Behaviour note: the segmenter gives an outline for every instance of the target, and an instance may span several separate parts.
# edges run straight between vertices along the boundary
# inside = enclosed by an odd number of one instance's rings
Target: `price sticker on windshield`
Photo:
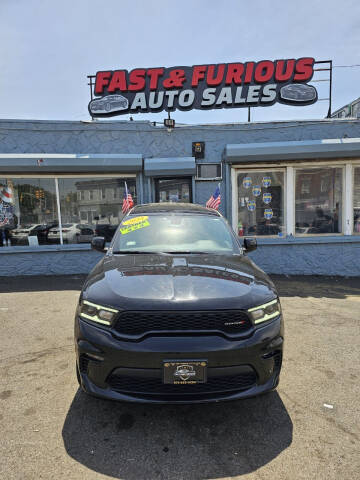
[[[148,216],[139,216],[141,217],[137,217],[124,221],[120,229],[121,234],[127,234],[133,231],[150,226],[150,224],[148,220]]]

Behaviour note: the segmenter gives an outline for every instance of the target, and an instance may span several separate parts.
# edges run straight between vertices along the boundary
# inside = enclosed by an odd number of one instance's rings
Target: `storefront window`
[[[281,236],[285,235],[284,216],[284,173],[279,171],[268,171],[255,171],[238,174],[238,236],[251,235],[261,236],[268,235],[274,235]]]
[[[360,167],[356,167],[355,169],[354,167],[354,189],[353,200],[354,230],[354,234],[360,234]]]
[[[136,205],[136,178],[58,178],[60,201],[63,239],[63,243],[89,243],[94,235],[100,235],[105,237],[106,241],[110,241],[118,225],[123,217],[122,207],[125,185],[126,180],[128,190],[132,196]],[[60,243],[60,234],[59,229],[54,229],[49,236],[51,242],[56,243]]]
[[[0,178],[0,246],[27,245],[35,246],[49,243],[49,233],[51,229],[58,226],[57,207],[54,179],[34,179],[30,178],[22,179],[5,179]]]
[[[342,168],[326,168],[296,169],[295,186],[295,230],[296,234],[321,234],[342,233]]]
[[[58,178],[63,243],[89,243],[95,235],[105,236],[106,241],[110,242],[118,224],[123,217],[122,206],[124,195],[125,181],[136,205],[136,182],[135,177],[129,178]],[[37,178],[10,179],[0,177],[0,246],[34,246],[61,243],[57,204],[55,178]]]

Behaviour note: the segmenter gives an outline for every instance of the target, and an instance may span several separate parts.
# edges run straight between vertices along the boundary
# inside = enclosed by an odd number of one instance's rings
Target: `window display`
[[[123,217],[122,208],[122,204],[124,193],[125,181],[136,205],[136,182],[135,178],[58,178],[61,213],[63,239],[63,243],[89,243],[92,237],[96,235],[105,236],[106,240],[110,241],[114,232]],[[51,236],[51,240],[57,243],[60,241],[59,232],[55,232]]]
[[[258,236],[274,235],[281,236],[285,235],[284,216],[284,173],[281,171],[252,171],[238,174],[238,235],[243,236],[247,235]]]
[[[62,229],[61,236],[59,225],[55,180],[54,178],[0,178],[0,246],[33,246],[58,243],[67,243],[89,243],[95,235],[104,236],[109,243],[114,233],[123,216],[122,205],[125,181],[136,205],[136,178],[58,178]]]
[[[335,168],[325,167],[323,168],[297,169],[295,177],[295,230],[296,234],[310,234],[308,235],[338,233],[342,233],[342,168]]]
[[[32,245],[34,246],[48,243],[48,237],[50,229],[58,225],[56,196],[54,179],[34,179],[30,178],[22,179],[0,179],[0,246],[27,245]]]

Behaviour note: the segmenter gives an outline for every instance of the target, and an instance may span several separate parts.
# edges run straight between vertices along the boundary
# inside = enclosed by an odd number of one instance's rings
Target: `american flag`
[[[220,185],[218,185],[214,193],[209,199],[206,204],[206,207],[218,210],[219,206],[221,202]]]
[[[134,206],[134,202],[131,193],[128,191],[127,184],[125,181],[125,186],[123,202],[122,207],[122,213],[125,214]]]

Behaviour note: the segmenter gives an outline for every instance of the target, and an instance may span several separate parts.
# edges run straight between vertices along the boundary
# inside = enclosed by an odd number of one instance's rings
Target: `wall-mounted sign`
[[[240,63],[196,65],[189,67],[182,66],[166,68],[137,68],[131,71],[123,70],[110,70],[96,72],[94,91],[96,98],[89,103],[89,113],[95,117],[118,115],[129,113],[172,111],[176,109],[182,110],[270,106],[277,102],[293,105],[310,105],[317,101],[317,91],[313,86],[306,84],[313,78],[315,58],[305,57],[304,58]]]

